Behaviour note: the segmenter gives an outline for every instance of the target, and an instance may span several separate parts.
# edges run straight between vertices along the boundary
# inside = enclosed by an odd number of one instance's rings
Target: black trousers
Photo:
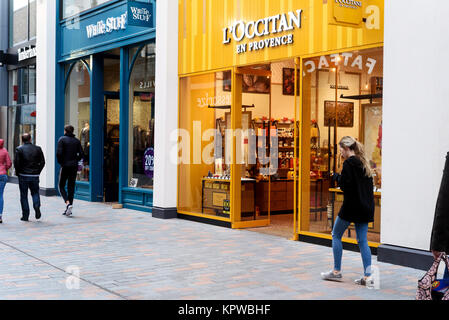
[[[41,204],[40,202],[39,187],[39,177],[31,177],[23,176],[19,175],[18,179],[19,181],[20,199],[22,210],[22,216],[25,220],[29,218],[30,210],[28,200],[28,190],[30,190],[32,198],[33,203],[33,207],[35,210],[40,208]]]
[[[76,167],[62,167],[60,171],[59,182],[59,191],[64,200],[65,204],[68,201],[72,206],[73,204],[75,189],[75,185],[78,168]],[[66,183],[67,185],[67,192],[66,189]]]

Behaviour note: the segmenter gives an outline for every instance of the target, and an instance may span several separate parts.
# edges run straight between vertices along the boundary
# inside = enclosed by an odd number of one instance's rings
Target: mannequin
[[[89,156],[90,136],[90,127],[89,122],[85,122],[84,127],[81,131],[80,135],[80,139],[81,145],[85,154],[85,164],[89,164]]]

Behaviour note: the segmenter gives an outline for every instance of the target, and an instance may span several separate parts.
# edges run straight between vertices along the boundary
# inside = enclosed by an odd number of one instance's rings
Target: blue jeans
[[[4,205],[4,199],[3,195],[6,184],[8,180],[8,177],[5,175],[0,175],[0,218],[2,217]]]
[[[31,194],[33,202],[33,207],[34,209],[38,208],[39,209],[41,205],[40,203],[39,186],[39,177],[33,177],[21,176],[19,175],[20,200],[22,208],[22,214],[23,218],[28,219],[30,211],[28,200],[28,189],[30,189]]]
[[[343,245],[341,240],[344,233],[349,226],[350,222],[344,220],[337,216],[332,233],[332,243],[334,258],[334,270],[341,271],[341,265],[343,250]],[[357,241],[361,252],[364,269],[364,276],[371,276],[371,251],[368,245],[367,235],[368,229],[368,223],[356,223],[355,226],[356,227]]]

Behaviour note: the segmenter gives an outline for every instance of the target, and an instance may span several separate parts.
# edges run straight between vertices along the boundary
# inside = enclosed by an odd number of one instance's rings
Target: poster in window
[[[242,92],[245,93],[266,94],[270,93],[271,80],[269,76],[252,75],[244,74],[242,84]],[[228,72],[223,72],[223,91],[227,92],[231,92],[231,71],[226,71]],[[270,70],[270,66],[268,65],[261,68],[264,70]]]
[[[339,100],[337,110],[337,127],[343,127],[350,128],[354,127],[354,102],[340,102]],[[325,101],[324,110],[324,126],[328,127],[335,125],[335,101]]]
[[[283,68],[283,84],[282,82],[283,90],[283,95],[288,95],[292,96],[294,95],[295,81],[295,69],[293,68]],[[299,79],[297,79],[297,88],[296,95],[299,96]]]

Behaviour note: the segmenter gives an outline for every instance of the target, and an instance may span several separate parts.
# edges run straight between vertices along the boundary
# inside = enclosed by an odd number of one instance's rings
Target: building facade
[[[0,19],[0,32],[13,39],[0,48],[26,58],[15,66],[0,67],[0,82],[8,78],[7,101],[2,94],[0,102],[7,115],[8,148],[15,146],[10,129],[31,131],[46,153],[47,165],[41,177],[41,187],[46,194],[56,194],[59,169],[55,159],[56,143],[67,123],[73,124],[87,156],[79,165],[77,198],[91,201],[120,202],[126,207],[152,213],[157,218],[182,218],[234,228],[286,226],[291,239],[330,245],[332,227],[341,205],[342,195],[328,177],[343,165],[336,149],[340,137],[351,134],[363,142],[375,176],[376,215],[369,229],[370,246],[380,260],[425,269],[431,259],[428,249],[435,205],[447,150],[445,66],[441,62],[449,43],[426,36],[441,28],[448,6],[432,0],[423,10],[418,1],[401,0],[385,3],[381,0],[353,1],[343,4],[339,1],[199,1],[82,1],[36,1],[37,22],[35,34],[28,21],[27,34],[10,35],[11,23]],[[355,230],[351,229],[345,236],[345,248],[357,250]],[[418,38],[422,40],[424,50],[410,50]],[[34,9],[32,0],[27,2],[28,16]],[[429,52],[437,52],[437,59],[429,58]],[[7,7],[8,19],[15,10]],[[433,19],[435,11],[442,19]],[[135,12],[137,21],[129,21]],[[16,15],[25,14],[17,8]]]
[[[4,56],[8,56],[0,72],[0,80],[2,91],[0,105],[0,114],[2,126],[1,133],[2,137],[6,142],[6,146],[13,159],[15,148],[21,144],[20,138],[23,133],[28,132],[31,134],[33,143],[36,141],[36,98],[37,94],[36,85],[36,5],[37,1],[33,0],[25,0],[21,1],[3,1],[0,8],[2,16],[1,29],[1,38],[2,44],[0,50],[4,51]],[[13,168],[10,173],[14,182],[15,172]]]
[[[365,144],[372,169],[376,177],[376,214],[374,223],[370,224],[369,239],[372,250],[376,252],[381,242],[381,195],[383,84],[383,20],[384,2],[375,0],[359,2],[355,1],[348,6],[336,1],[216,1],[212,3],[181,1],[179,19],[179,118],[178,213],[180,217],[236,228],[267,227],[287,224],[292,238],[330,245],[332,228],[342,202],[342,192],[332,185],[332,173],[341,170],[342,162],[338,154],[338,143],[343,136],[352,135]],[[354,229],[350,229],[345,238],[346,246],[355,248],[357,243]]]

